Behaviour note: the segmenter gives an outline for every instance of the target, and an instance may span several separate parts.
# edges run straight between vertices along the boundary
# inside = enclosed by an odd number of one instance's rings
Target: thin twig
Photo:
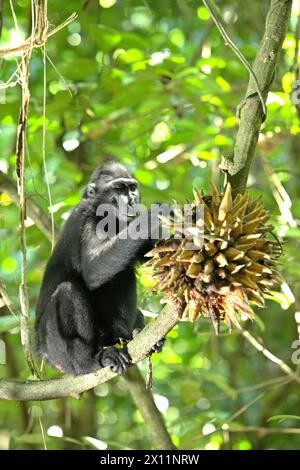
[[[15,28],[17,32],[19,32],[19,28],[15,12],[13,5],[12,0],[8,0],[10,1],[10,7],[13,18]]]
[[[52,198],[51,194],[49,181],[46,160],[46,96],[47,86],[46,81],[47,77],[46,58],[46,54],[45,43],[42,49],[43,63],[44,74],[43,81],[43,116],[42,139],[42,156],[44,171],[47,190],[50,208],[51,226],[51,251],[53,251],[54,246],[55,242],[54,219],[52,208]]]
[[[265,393],[262,393],[249,402],[243,406],[232,415],[220,426],[213,431],[214,433],[220,431],[224,432],[223,433],[224,441],[225,444],[229,444],[229,437],[227,433],[229,427],[227,423],[232,421],[242,414],[265,395]],[[195,441],[203,437],[203,433],[195,435],[192,439],[192,441]]]
[[[295,373],[284,361],[276,356],[266,348],[248,331],[243,329],[240,325],[236,325],[240,332],[252,346],[253,346],[267,358],[275,364],[287,375],[296,382],[300,383],[300,376]]]
[[[254,404],[265,396],[265,392],[262,393],[243,406],[233,414],[223,423],[222,428],[222,429],[225,428],[225,430],[227,425],[228,427],[228,423],[234,420],[241,415],[246,411]]]
[[[283,223],[285,223],[294,228],[297,227],[297,221],[294,217],[292,213],[292,202],[290,197],[288,193],[284,187],[279,177],[276,173],[271,166],[269,162],[266,158],[262,157],[262,161],[264,170],[268,178],[271,190],[274,198],[277,204],[280,211]]]
[[[225,42],[225,45],[230,47],[234,53],[245,67],[253,79],[256,85],[258,95],[260,99],[264,115],[266,116],[267,112],[265,101],[257,78],[251,66],[243,54],[233,42],[228,35],[222,24],[219,19],[215,11],[213,6],[211,5],[210,0],[202,0],[204,5],[210,13],[215,24]]]
[[[251,74],[248,85],[243,105],[240,109],[240,119],[239,128],[236,136],[233,154],[224,156],[219,167],[227,174],[228,179],[232,186],[234,194],[245,191],[247,180],[264,116],[262,112],[261,102],[257,95],[256,84]],[[259,81],[260,87],[263,91],[263,96],[266,97],[273,80],[279,55],[282,49],[282,44],[287,32],[291,13],[292,1],[288,0],[271,0],[268,14],[266,20],[265,29],[263,37],[253,65],[254,72]]]
[[[56,27],[47,34],[46,40],[50,37],[51,37],[59,31],[67,26],[78,17],[77,13],[75,12],[73,12],[65,21],[58,26]]]
[[[38,229],[44,234],[47,239],[51,242],[52,236],[52,232],[51,221],[40,206],[34,201],[27,197],[26,200],[26,216],[32,219]],[[14,204],[18,207],[20,206],[20,202],[17,188],[13,180],[7,175],[0,170],[0,182],[1,192],[8,194]],[[55,240],[57,240],[59,235],[59,229],[55,226],[54,228]]]
[[[16,171],[18,179],[18,190],[20,201],[20,231],[21,253],[22,257],[21,264],[21,281],[19,290],[21,313],[20,329],[21,333],[21,341],[29,368],[34,376],[38,375],[34,362],[32,350],[30,342],[29,315],[29,306],[26,282],[26,268],[27,264],[26,257],[26,235],[25,231],[26,209],[25,189],[24,185],[25,181],[25,143],[30,96],[29,89],[29,63],[32,51],[31,47],[27,52],[22,55],[19,79],[22,90],[22,101],[19,119],[16,148]],[[34,23],[34,18],[31,19]]]
[[[75,12],[62,23],[49,32],[44,29],[39,36],[35,38],[31,36],[18,46],[0,49],[0,58],[22,53],[26,53],[30,48],[35,48],[42,47],[48,39],[48,38],[52,36],[69,24],[77,18],[77,14]]]
[[[271,428],[265,427],[251,426],[247,426],[249,427],[244,426],[244,427],[231,428],[229,427],[227,428],[227,432],[231,433],[244,432],[246,433],[251,432],[255,432],[262,435],[273,434],[300,434],[300,428]]]
[[[47,446],[45,437],[45,433],[43,424],[40,415],[38,418],[39,424],[41,431],[42,438],[44,449],[45,450],[47,450]]]
[[[46,52],[46,57],[49,62],[57,74],[58,76],[62,81],[64,85],[67,89],[71,97],[73,96],[72,88],[71,87],[67,82],[54,63],[48,54]]]
[[[6,291],[6,288],[2,280],[0,278],[0,299],[4,304],[7,308],[13,317],[17,320],[18,320],[18,318],[11,306],[12,304],[12,302],[8,295]]]
[[[279,377],[272,379],[267,380],[256,384],[243,387],[234,391],[235,395],[237,395],[245,393],[251,391],[253,391],[272,386],[277,385],[277,387],[286,385],[292,382],[294,380],[284,375]],[[227,399],[232,399],[232,394],[228,393],[228,394],[225,393],[220,395],[210,397],[210,401],[217,401]]]
[[[19,84],[19,80],[18,78],[20,71],[20,65],[21,64],[17,63],[17,68],[6,82],[0,83],[0,90],[2,89],[11,88]],[[15,76],[16,78],[17,76],[16,80],[13,80]]]

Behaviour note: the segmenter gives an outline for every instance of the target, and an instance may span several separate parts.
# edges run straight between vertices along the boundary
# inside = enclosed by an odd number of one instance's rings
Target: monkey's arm
[[[96,289],[110,280],[132,262],[133,262],[147,251],[152,234],[159,224],[159,218],[149,229],[149,225],[143,225],[142,233],[138,237],[132,238],[131,232],[129,226],[111,239],[104,240],[98,238],[94,230],[93,235],[89,230],[89,236],[83,238],[81,254],[82,266],[82,274],[86,284],[90,290]],[[149,215],[146,213],[142,215],[141,224],[148,221]]]
[[[162,237],[167,236],[161,226],[159,215],[169,214],[169,205],[163,204],[158,207],[157,211],[147,212],[142,213],[138,218],[133,220],[129,225],[115,236],[108,240],[101,240],[92,230],[88,230],[89,234],[83,237],[82,250],[81,249],[82,272],[83,277],[87,286],[91,290],[96,289],[103,285],[130,264],[142,259],[146,252],[152,248],[153,242]],[[134,230],[139,227],[137,231]]]
[[[121,271],[132,261],[133,261],[137,253],[145,242],[145,240],[141,240],[121,239],[117,236],[115,239],[107,241],[101,241],[96,237],[83,246],[82,251],[82,272],[85,283],[90,290],[93,290],[98,288],[114,277],[117,273]]]

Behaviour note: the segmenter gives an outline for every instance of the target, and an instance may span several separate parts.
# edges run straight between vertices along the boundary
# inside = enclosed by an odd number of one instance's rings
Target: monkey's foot
[[[165,342],[165,338],[164,338],[160,340],[152,347],[151,352],[152,353],[160,353],[162,350]]]
[[[118,374],[124,374],[127,370],[131,361],[131,359],[128,353],[125,349],[116,349],[115,347],[111,346],[99,352],[99,362],[101,367],[105,367],[109,366],[113,372],[115,372]]]

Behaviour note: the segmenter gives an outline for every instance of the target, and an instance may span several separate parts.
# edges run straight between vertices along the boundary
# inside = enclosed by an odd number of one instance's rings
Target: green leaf
[[[20,318],[19,316],[15,317],[11,315],[6,315],[8,316],[0,316],[0,333],[3,333],[8,331],[20,325]],[[35,317],[31,316],[29,322],[31,324],[35,323],[34,322],[34,318]]]
[[[120,43],[122,37],[120,33],[116,30],[112,28],[102,25],[93,25],[93,24],[89,26],[90,30],[90,33],[100,50],[107,51],[111,50],[114,47]]]
[[[197,15],[200,20],[205,21],[209,20],[210,16],[210,14],[208,10],[203,6],[202,6],[197,9]]]
[[[281,414],[283,415],[276,415],[271,417],[266,421],[271,422],[276,422],[280,423],[286,420],[300,420],[300,416],[294,415],[287,415]]]
[[[128,64],[134,63],[135,62],[142,61],[145,57],[143,53],[143,52],[136,48],[132,48],[125,51],[125,50],[121,53],[120,53],[118,57],[118,61]]]
[[[66,80],[81,80],[89,78],[93,75],[97,73],[97,64],[96,60],[78,57],[78,58],[64,63],[60,63],[59,66],[60,73],[62,74]]]

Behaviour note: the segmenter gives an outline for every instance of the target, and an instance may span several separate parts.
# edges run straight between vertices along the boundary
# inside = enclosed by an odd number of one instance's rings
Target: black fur
[[[132,180],[131,191],[126,187],[129,206],[139,202],[139,193],[130,173],[122,166],[116,163],[110,163],[96,169],[86,189],[80,202],[71,213],[46,268],[37,305],[36,336],[38,353],[52,365],[64,372],[75,375],[87,373],[109,365],[117,373],[125,373],[131,359],[126,351],[110,347],[120,339],[131,340],[134,332],[144,327],[143,315],[136,308],[136,283],[134,267],[137,260],[142,260],[144,255],[153,245],[152,235],[159,224],[158,218],[153,222],[148,234],[148,239],[121,239],[117,236],[114,240],[102,241],[96,236],[96,225],[99,220],[96,216],[96,209],[99,204],[107,203],[116,208],[116,195],[119,190],[114,184],[124,177],[125,185]],[[149,217],[149,213],[142,216]]]

